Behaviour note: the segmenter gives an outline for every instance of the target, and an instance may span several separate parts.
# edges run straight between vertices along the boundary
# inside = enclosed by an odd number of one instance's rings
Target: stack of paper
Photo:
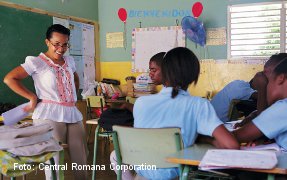
[[[234,125],[243,121],[241,120],[238,120],[234,121],[229,121],[224,123],[224,125],[226,128],[226,129],[230,131],[230,132],[235,130],[234,126],[236,126]]]
[[[271,151],[253,151],[231,150],[208,150],[204,156],[202,160],[199,165],[199,169],[203,170],[216,169],[237,168],[241,168],[262,169],[271,169],[275,167],[277,163],[277,158],[275,152]]]
[[[29,112],[24,111],[24,109],[23,108],[28,105],[28,103],[24,103],[26,104],[23,104],[12,109],[8,111],[3,113],[2,115],[4,120],[4,124],[7,125],[11,125],[15,124],[26,117],[27,116],[29,115]]]
[[[239,149],[244,150],[254,151],[263,150],[267,150],[280,151],[281,149],[276,143],[273,143],[264,145],[258,145],[253,147],[249,147],[243,146]]]

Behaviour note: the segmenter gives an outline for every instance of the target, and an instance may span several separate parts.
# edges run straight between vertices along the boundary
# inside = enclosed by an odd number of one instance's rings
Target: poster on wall
[[[173,48],[178,47],[185,47],[185,34],[184,34],[181,26],[171,26],[169,27],[155,27],[141,28],[137,28],[133,29],[132,36],[132,72],[148,72],[149,66],[149,61],[152,56],[160,52],[166,52]]]
[[[69,20],[61,18],[55,17],[53,17],[53,24],[60,24],[66,27],[67,28],[69,28]]]
[[[76,70],[77,73],[79,77],[80,84],[79,88],[82,89],[84,88],[84,63],[82,57],[83,56],[73,56],[75,62]]]
[[[82,26],[82,37],[83,55],[86,56],[95,57],[95,51],[94,34],[94,26],[92,25],[83,23]]]
[[[84,68],[84,76],[85,82],[83,83],[89,83],[94,82],[95,78],[95,64],[94,57],[87,56],[83,56]]]
[[[69,51],[71,55],[82,55],[82,46],[83,48],[82,41],[82,23],[73,21],[69,21],[69,28],[71,32],[70,37],[70,43],[71,45]]]

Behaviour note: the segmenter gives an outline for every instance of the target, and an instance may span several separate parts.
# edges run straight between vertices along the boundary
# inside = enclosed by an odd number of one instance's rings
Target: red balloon
[[[122,22],[123,21],[125,24],[127,17],[127,12],[125,8],[120,8],[118,11],[118,16]]]
[[[192,12],[195,18],[198,18],[201,14],[203,9],[203,5],[199,2],[198,2],[194,3],[194,4],[192,8]]]

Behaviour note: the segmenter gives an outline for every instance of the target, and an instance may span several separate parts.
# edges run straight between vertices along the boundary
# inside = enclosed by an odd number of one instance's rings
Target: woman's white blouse
[[[37,57],[31,56],[26,56],[25,63],[21,64],[24,69],[33,79],[36,92],[38,98],[42,100],[36,107],[33,114],[32,119],[45,119],[52,120],[57,122],[74,123],[82,120],[82,115],[76,107],[75,103],[77,99],[76,91],[74,81],[74,72],[76,71],[74,59],[69,56],[64,56],[65,64],[61,66],[56,64],[43,53],[39,53],[41,54]]]

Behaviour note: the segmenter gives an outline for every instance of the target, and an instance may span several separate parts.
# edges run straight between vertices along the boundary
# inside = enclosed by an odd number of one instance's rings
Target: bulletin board
[[[132,72],[148,72],[149,66],[149,61],[152,56],[160,52],[166,52],[173,48],[178,47],[185,47],[185,34],[184,34],[181,26],[170,26],[168,27],[155,27],[141,28],[137,28],[133,29],[132,36]]]

